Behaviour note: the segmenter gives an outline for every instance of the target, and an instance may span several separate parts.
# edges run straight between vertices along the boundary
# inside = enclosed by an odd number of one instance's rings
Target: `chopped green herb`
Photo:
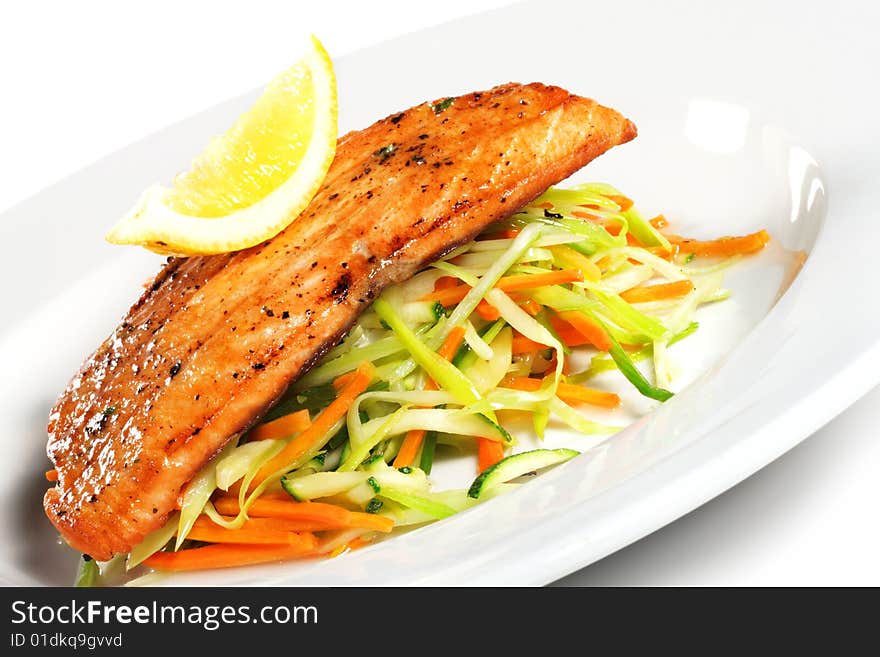
[[[383,501],[375,497],[370,500],[366,506],[365,511],[368,513],[375,514],[379,512],[383,506]]]
[[[431,105],[432,110],[436,114],[438,114],[449,108],[453,103],[455,99],[451,97],[446,98],[446,99],[439,101],[435,104]]]
[[[116,413],[118,409],[116,405],[110,405],[105,408],[102,412],[103,416],[108,417],[113,414]]]
[[[393,142],[373,152],[375,153],[373,155],[379,159],[380,163],[384,163],[393,153],[395,150],[396,146]]]

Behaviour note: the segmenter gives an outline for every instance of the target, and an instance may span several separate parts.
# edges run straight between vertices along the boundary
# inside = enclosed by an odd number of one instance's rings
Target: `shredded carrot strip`
[[[535,316],[539,314],[542,308],[540,304],[539,304],[532,299],[527,299],[519,304],[524,310],[532,316]]]
[[[561,382],[557,386],[557,396],[567,403],[584,403],[607,408],[616,408],[620,403],[620,399],[617,394]],[[541,379],[526,377],[508,377],[501,382],[502,386],[525,391],[534,391],[539,389],[543,383]]]
[[[365,361],[356,369],[356,374],[344,388],[339,393],[335,400],[320,413],[310,425],[295,438],[289,442],[283,450],[261,468],[254,479],[253,486],[257,485],[271,475],[287,466],[312,448],[315,442],[323,438],[335,423],[344,416],[353,402],[369,385],[375,374],[375,369],[371,363]]]
[[[292,520],[320,522],[330,528],[347,528],[350,520],[350,513],[347,509],[334,505],[315,502],[297,502],[288,497],[288,500],[266,499],[260,497],[252,503],[248,510],[248,516],[258,518],[282,518]],[[235,497],[224,497],[215,498],[213,503],[216,510],[223,515],[236,516],[240,511],[239,499]]]
[[[338,529],[339,528],[326,520],[303,519],[274,517],[250,517],[243,523],[243,528],[281,532],[318,532]],[[201,521],[218,527],[208,516],[199,516],[194,525],[198,526]],[[235,519],[235,515],[220,515],[224,520],[231,521]],[[225,502],[220,505],[234,508],[233,503]],[[290,504],[291,498],[285,492],[286,500]],[[230,498],[220,498],[225,500]]]
[[[586,315],[577,311],[566,311],[558,313],[559,317],[571,325],[594,345],[599,351],[608,351],[611,347],[611,341],[604,328],[592,319]]]
[[[627,232],[626,237],[627,244],[631,246],[642,247],[644,246],[639,239],[635,237],[631,232]]]
[[[615,236],[619,236],[623,229],[623,227],[620,223],[612,222],[608,222],[603,225],[605,229],[610,235]],[[626,234],[629,235],[629,233]]]
[[[394,467],[400,468],[413,465],[427,432],[423,430],[415,429],[407,433],[395,458]],[[450,362],[463,342],[465,331],[463,327],[455,326],[449,333],[438,351],[439,356]],[[430,378],[425,385],[425,390],[437,390],[437,384]]]
[[[494,321],[500,318],[500,312],[483,298],[478,304],[475,311],[481,318],[487,321]]]
[[[605,256],[597,260],[595,264],[599,267],[601,271],[607,270],[611,264],[611,260],[609,256]]]
[[[268,527],[252,521],[247,522],[239,529],[227,529],[215,523],[205,516],[200,516],[196,521],[187,535],[188,539],[214,543],[260,544],[277,545],[283,545],[298,544],[301,540],[298,534],[287,530]]]
[[[570,324],[557,316],[550,316],[550,324],[564,345],[568,347],[574,347],[593,343]]]
[[[414,429],[407,433],[395,458],[394,463],[394,467],[399,468],[409,466],[413,464],[427,434],[426,430]]]
[[[464,339],[465,329],[460,326],[454,326],[450,331],[437,353],[447,361],[451,361],[460,347]]]
[[[620,297],[629,303],[639,303],[683,296],[687,294],[693,290],[693,283],[689,280],[680,280],[666,283],[634,287],[621,293]]]
[[[316,531],[322,531],[327,529],[326,523],[323,523],[285,518],[269,517],[249,517],[245,522],[243,527],[263,530],[267,530],[291,532]],[[223,519],[230,521],[235,518],[232,516],[227,516]],[[209,522],[214,523],[206,516],[202,516]],[[314,527],[314,529],[307,528]]]
[[[615,408],[620,405],[620,397],[615,393],[607,392],[566,383],[559,383],[559,398],[570,404],[583,403],[606,408]]]
[[[277,439],[289,437],[306,429],[310,423],[310,417],[308,409],[304,409],[281,417],[269,422],[256,426],[249,434],[249,440],[255,440]]]
[[[552,285],[570,283],[583,280],[583,275],[579,269],[566,269],[540,274],[519,274],[500,278],[495,287],[506,292],[510,292]],[[470,285],[460,284],[455,287],[433,292],[423,297],[423,301],[437,301],[446,307],[451,306],[462,301],[470,290]]]
[[[451,288],[457,287],[460,281],[457,278],[449,276],[442,276],[435,281],[434,290],[436,291]]]
[[[394,523],[393,519],[382,515],[358,512],[351,512],[351,518],[349,527],[367,529],[387,533],[393,529]]]
[[[661,246],[645,247],[645,250],[659,257],[670,260],[679,252],[679,248],[677,244],[672,244],[670,249]]]
[[[527,353],[532,353],[536,351],[549,349],[550,347],[534,341],[527,337],[518,333],[514,335],[512,343],[512,355],[519,355]]]
[[[359,549],[368,545],[372,542],[366,539],[365,540],[362,536],[358,536],[352,540],[347,543],[347,549],[353,551]]]
[[[479,472],[483,472],[484,470],[498,462],[504,458],[504,453],[503,446],[500,441],[495,441],[483,438],[478,438],[478,466]]]
[[[604,196],[617,204],[622,212],[629,210],[633,205],[633,201],[627,197],[622,195],[615,195],[605,194]]]
[[[257,518],[261,517],[280,518],[321,523],[328,529],[363,528],[388,533],[393,527],[393,520],[385,516],[350,511],[340,506],[316,502],[298,502],[259,498],[248,508],[248,516]],[[230,497],[220,497],[213,501],[216,510],[221,514],[235,516],[240,512],[239,499]]]
[[[279,561],[305,556],[313,552],[318,547],[318,542],[314,535],[307,533],[292,535],[297,537],[297,542],[286,545],[264,545],[218,544],[174,552],[158,552],[146,559],[144,564],[154,569],[168,571],[188,571],[231,567]]]
[[[337,392],[343,388],[353,379],[356,374],[356,371],[352,371],[341,375],[336,378],[332,381],[332,385]]]
[[[45,472],[45,476],[46,480],[50,482],[54,482],[58,481],[58,474],[57,469],[50,469]]]
[[[622,225],[619,221],[607,220],[598,216],[576,211],[571,214],[577,217],[593,222],[601,226],[612,236],[618,236],[622,230]]]
[[[664,215],[660,214],[648,221],[655,228],[659,230],[669,225],[668,221]]]
[[[752,234],[736,237],[723,237],[715,240],[703,241],[667,235],[668,240],[677,245],[682,253],[692,253],[699,256],[724,257],[728,256],[753,253],[760,250],[770,241],[770,237],[765,229]]]

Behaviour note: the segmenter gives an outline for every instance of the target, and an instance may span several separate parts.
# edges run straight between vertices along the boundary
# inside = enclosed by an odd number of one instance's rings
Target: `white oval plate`
[[[416,102],[514,80],[554,82],[619,109],[639,125],[639,139],[599,159],[575,178],[613,182],[649,211],[664,211],[683,234],[709,236],[768,228],[776,239],[772,247],[728,273],[733,300],[703,310],[698,334],[673,348],[682,370],[677,397],[606,442],[510,494],[447,520],[330,561],[275,565],[168,577],[167,584],[449,585],[544,584],[605,556],[699,506],[779,456],[846,407],[880,379],[880,313],[874,252],[880,229],[872,215],[878,195],[861,181],[880,180],[878,127],[847,119],[847,107],[870,108],[877,94],[850,62],[879,60],[868,29],[876,21],[847,6],[834,7],[840,37],[798,3],[742,3],[711,7],[685,2],[616,4],[611,17],[607,5],[541,3],[507,8],[394,40],[337,61],[343,129],[357,128]],[[254,100],[252,93],[204,112],[112,155],[2,215],[0,227],[3,242],[0,347],[3,436],[0,445],[0,579],[9,584],[70,584],[76,556],[60,544],[42,513],[45,420],[50,404],[82,360],[110,330],[160,261],[147,253],[104,245],[101,235],[149,183],[166,181]],[[589,447],[596,443],[554,430],[547,443]],[[640,414],[652,408],[630,394]]]

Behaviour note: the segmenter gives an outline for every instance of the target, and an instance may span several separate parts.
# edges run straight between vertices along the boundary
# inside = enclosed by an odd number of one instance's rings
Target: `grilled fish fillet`
[[[405,280],[427,264],[473,238],[490,223],[503,218],[612,147],[635,137],[636,127],[617,112],[553,86],[510,84],[456,98],[450,106],[422,104],[340,138],[334,162],[320,190],[302,216],[273,239],[244,251],[207,257],[171,258],[112,334],[82,366],[53,407],[48,424],[48,454],[58,472],[57,485],[46,492],[43,505],[49,518],[72,547],[101,561],[126,552],[165,522],[181,490],[228,441],[254,424],[288,387],[338,341],[385,286]]]

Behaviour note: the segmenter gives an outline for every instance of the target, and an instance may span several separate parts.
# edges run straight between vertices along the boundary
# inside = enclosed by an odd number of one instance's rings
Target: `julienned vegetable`
[[[508,482],[531,472],[535,472],[541,469],[564,462],[578,455],[577,451],[569,449],[557,449],[553,450],[537,449],[510,456],[484,470],[476,479],[468,490],[468,496],[475,499],[501,484]]]
[[[129,565],[172,571],[218,568],[339,553],[362,546],[394,527],[441,520],[516,486],[515,479],[573,458],[579,452],[568,449],[522,451],[503,425],[513,413],[530,418],[539,437],[551,421],[585,433],[610,435],[619,428],[606,423],[607,414],[622,402],[617,392],[604,389],[615,381],[602,379],[588,388],[582,385],[606,371],[618,370],[617,383],[630,383],[641,395],[663,402],[674,394],[667,389],[672,370],[668,348],[698,330],[693,317],[700,305],[727,298],[720,272],[743,255],[759,250],[770,240],[766,232],[709,241],[692,240],[661,232],[669,224],[662,215],[646,221],[628,198],[607,184],[587,184],[568,189],[551,189],[504,222],[489,227],[477,240],[456,250],[407,281],[386,290],[339,344],[280,400],[261,423],[226,448],[181,494],[179,513],[129,554]],[[434,491],[429,476],[436,460],[472,458],[476,479],[454,490]],[[91,586],[99,575],[96,563],[84,560],[77,583]],[[694,256],[714,258],[700,267],[690,263]]]
[[[91,587],[96,586],[100,574],[98,564],[92,559],[86,555],[83,555],[80,560],[74,583],[74,587]]]

